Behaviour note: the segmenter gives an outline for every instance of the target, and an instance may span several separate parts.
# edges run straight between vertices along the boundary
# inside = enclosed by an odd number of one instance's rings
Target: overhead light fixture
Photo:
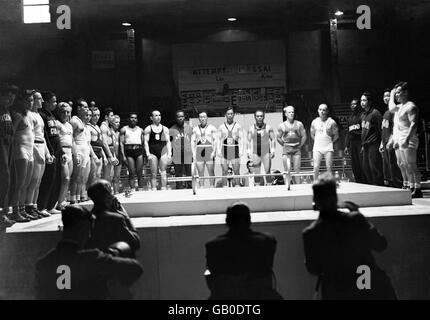
[[[227,20],[230,22],[238,21],[237,20],[237,18],[233,17],[229,17]]]
[[[334,13],[336,17],[337,15],[339,17],[343,15],[344,13],[342,11],[338,10]]]
[[[131,26],[131,23],[125,22],[124,23],[123,21],[122,26],[128,27]]]

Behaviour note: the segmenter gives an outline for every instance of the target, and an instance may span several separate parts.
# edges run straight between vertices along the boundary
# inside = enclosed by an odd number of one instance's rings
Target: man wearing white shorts
[[[333,144],[339,137],[338,128],[336,122],[332,118],[328,116],[328,108],[327,104],[320,104],[318,108],[318,112],[319,116],[312,121],[310,130],[311,136],[314,141],[313,151],[314,173],[314,182],[318,178],[320,166],[323,156],[324,156],[326,164],[327,171],[332,172],[333,152],[334,154]]]
[[[408,83],[406,82],[399,82],[391,91],[390,95],[389,110],[392,112],[398,112],[398,141],[401,160],[404,163],[409,180],[413,198],[422,198],[423,196],[420,183],[421,181],[421,174],[417,167],[417,151],[419,142],[417,133],[418,119],[418,108],[413,102],[409,100]],[[398,104],[394,101],[397,100]]]

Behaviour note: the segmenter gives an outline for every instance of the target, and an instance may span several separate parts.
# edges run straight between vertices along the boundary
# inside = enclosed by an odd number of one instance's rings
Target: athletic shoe
[[[5,215],[1,215],[3,216],[0,216],[0,225],[6,227],[6,228],[11,227],[14,223],[15,225],[15,221],[10,219]]]
[[[61,214],[61,211],[58,210],[54,208],[48,211],[51,215],[54,214]]]
[[[34,214],[30,214],[24,211],[23,211],[21,212],[20,213],[20,214],[22,217],[30,219],[31,221],[39,219],[37,218],[39,217],[32,215]]]
[[[11,216],[10,214],[10,219],[11,219],[16,222],[19,223],[28,222],[31,220],[28,218],[23,216],[18,212],[12,212]]]
[[[411,193],[412,198],[423,198],[423,195],[421,189],[415,189],[412,193],[412,195]]]
[[[43,217],[48,217],[52,215],[45,209],[40,211],[38,209],[39,214]]]

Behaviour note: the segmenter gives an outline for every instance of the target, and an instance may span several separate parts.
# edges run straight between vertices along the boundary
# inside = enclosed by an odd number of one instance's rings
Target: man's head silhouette
[[[251,222],[250,209],[245,203],[241,202],[236,202],[227,208],[226,214],[226,223],[230,230],[235,231],[241,231],[250,229]]]

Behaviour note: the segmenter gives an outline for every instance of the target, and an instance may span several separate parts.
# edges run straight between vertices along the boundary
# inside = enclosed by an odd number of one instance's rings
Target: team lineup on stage
[[[293,172],[293,181],[300,184],[301,148],[308,139],[305,127],[301,121],[295,119],[295,108],[289,105],[283,109],[286,120],[274,128],[265,122],[265,112],[257,109],[254,114],[255,123],[247,129],[235,121],[235,109],[227,106],[224,122],[217,128],[209,122],[208,111],[201,110],[198,115],[199,124],[192,128],[185,121],[185,113],[181,110],[176,111],[176,123],[169,129],[161,123],[161,111],[153,110],[150,115],[151,124],[144,128],[138,127],[138,113],[130,113],[127,126],[120,128],[120,117],[109,108],[104,109],[103,120],[99,127],[100,111],[93,100],[89,104],[83,99],[77,100],[75,109],[72,101],[58,103],[55,93],[34,90],[18,91],[17,87],[8,85],[1,88],[1,114],[2,150],[1,176],[6,178],[1,190],[2,220],[6,223],[25,222],[58,213],[68,203],[72,204],[88,200],[86,192],[88,186],[101,177],[112,183],[113,193],[120,193],[120,176],[122,167],[127,166],[129,188],[160,190],[167,190],[167,171],[173,162],[176,180],[176,188],[191,188],[191,179],[179,179],[197,175],[204,178],[206,169],[210,187],[280,184],[280,180],[271,172],[277,141],[282,149],[283,172]],[[348,120],[345,153],[350,154],[355,182],[409,188],[413,197],[422,197],[420,186],[420,176],[416,163],[416,153],[418,145],[417,126],[418,109],[408,98],[407,82],[400,82],[391,90],[386,90],[383,97],[388,110],[383,116],[374,108],[371,94],[363,93],[360,100],[354,99],[351,104],[352,113]],[[333,145],[339,138],[339,126],[330,116],[327,104],[319,104],[318,115],[312,122],[309,130],[313,143],[313,175],[315,181],[319,174],[321,162],[324,157],[327,171],[332,171],[334,149]],[[222,171],[221,179],[216,182],[215,169],[215,163],[220,163]],[[246,155],[247,174],[240,175],[240,168],[243,163]],[[150,170],[150,179],[146,180],[143,170],[147,162]],[[205,179],[200,179],[199,185],[205,187]]]

